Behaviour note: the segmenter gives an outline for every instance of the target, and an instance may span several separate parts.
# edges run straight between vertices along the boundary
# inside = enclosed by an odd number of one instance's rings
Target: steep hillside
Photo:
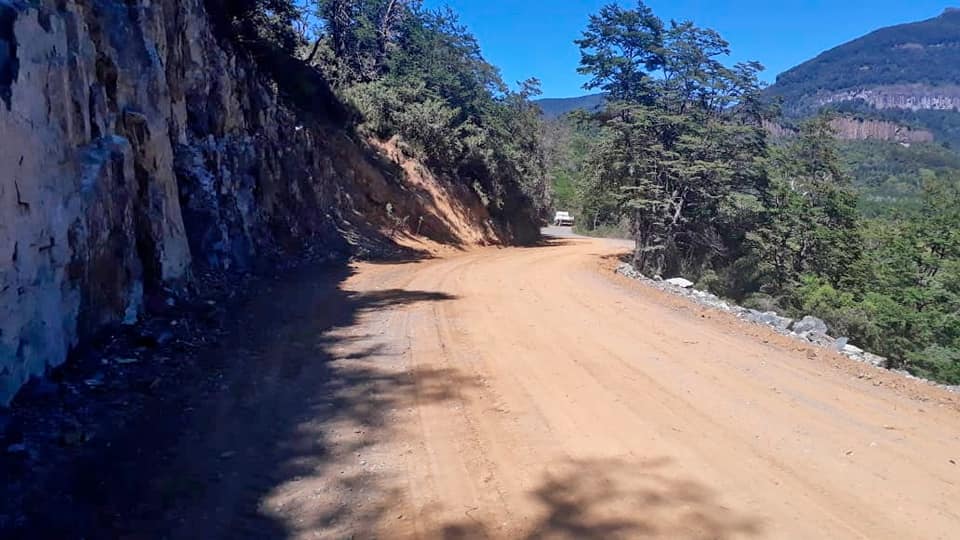
[[[832,102],[862,99],[879,108],[936,109],[950,110],[960,105],[960,17],[960,10],[948,9],[941,16],[924,21],[884,28],[830,50],[778,76],[776,83],[769,90],[772,94],[784,97],[789,110],[800,110]]]
[[[824,108],[831,108],[847,116],[872,123],[879,131],[875,133],[861,130],[850,134],[849,138],[903,141],[892,133],[901,126],[931,132],[936,140],[951,143],[960,143],[960,80],[960,10],[948,9],[938,17],[923,21],[884,28],[825,52],[813,59],[783,73],[767,91],[768,95],[782,99],[784,116],[794,119],[809,116]],[[885,127],[877,122],[887,122]]]
[[[605,101],[603,94],[594,94],[579,97],[567,98],[551,98],[536,100],[535,103],[542,109],[545,119],[556,119],[568,113],[578,110],[595,111],[601,108]]]
[[[107,325],[136,322],[152,309],[184,294],[198,269],[231,271],[248,268],[258,259],[294,259],[310,254],[320,258],[395,252],[394,236],[420,234],[439,242],[463,244],[503,241],[536,236],[537,224],[522,208],[523,194],[508,184],[503,188],[514,209],[499,212],[468,187],[445,180],[380,143],[370,144],[351,129],[353,114],[335,99],[318,73],[292,90],[261,71],[248,52],[239,50],[213,28],[207,9],[222,4],[200,0],[129,2],[118,0],[43,0],[28,2],[0,0],[0,237],[0,406],[6,404],[25,380],[63,362],[78,341]],[[288,58],[268,64],[276,76],[306,67]],[[309,112],[292,105],[291,91],[310,89]]]

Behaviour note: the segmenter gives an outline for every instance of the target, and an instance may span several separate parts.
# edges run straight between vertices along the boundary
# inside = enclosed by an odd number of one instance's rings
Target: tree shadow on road
[[[761,536],[762,521],[742,515],[722,505],[713,491],[700,483],[685,478],[667,457],[638,463],[615,459],[572,460],[551,469],[528,495],[540,510],[540,515],[522,531],[501,531],[496,525],[473,521],[445,525],[434,536],[447,539],[497,537],[509,536],[531,540],[547,539],[676,538],[698,538],[721,539],[735,537]]]
[[[408,523],[390,514],[402,500],[403,478],[387,467],[382,452],[399,450],[385,443],[404,439],[394,421],[396,412],[461,399],[461,391],[480,384],[471,376],[454,368],[418,369],[406,365],[404,342],[380,333],[400,307],[449,302],[456,299],[440,292],[399,289],[352,291],[347,286],[350,268],[304,270],[251,291],[249,300],[234,306],[229,334],[216,349],[202,351],[173,392],[152,398],[122,425],[104,429],[78,459],[52,474],[28,496],[27,520],[9,537],[40,538],[286,538],[315,535],[327,538],[372,538],[387,519],[396,519],[398,537]],[[710,489],[688,479],[666,459],[639,463],[616,460],[581,460],[552,466],[527,495],[539,512],[528,526],[514,534],[497,521],[481,519],[445,524],[431,536],[443,538],[523,537],[530,538],[702,537],[707,538],[759,535],[761,523],[724,507]]]
[[[453,399],[452,389],[476,383],[456,370],[412,370],[402,364],[402,349],[369,333],[371,325],[357,325],[360,318],[387,314],[402,306],[451,301],[454,297],[438,292],[396,289],[362,292],[346,290],[345,282],[353,272],[348,268],[302,270],[277,282],[265,283],[244,302],[235,306],[228,335],[217,348],[201,352],[174,392],[151,399],[121,426],[105,427],[78,459],[49,475],[51,484],[28,495],[25,518],[13,535],[34,538],[286,538],[305,527],[315,530],[333,530],[350,522],[358,538],[366,535],[398,494],[377,488],[386,484],[383,472],[364,464],[364,453],[391,436],[390,414],[418,403]],[[298,505],[315,509],[297,512]]]

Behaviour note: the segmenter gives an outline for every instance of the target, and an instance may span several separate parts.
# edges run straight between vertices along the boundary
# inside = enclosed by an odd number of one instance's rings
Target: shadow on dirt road
[[[397,413],[452,402],[455,407],[483,383],[459,369],[415,369],[408,364],[403,307],[450,302],[458,298],[442,292],[366,285],[366,290],[352,290],[351,268],[302,270],[252,292],[233,314],[226,338],[214,349],[202,352],[191,377],[172,393],[154,398],[124,425],[100,432],[78,458],[50,474],[26,496],[25,518],[10,538],[372,538],[383,532],[384,524],[397,520],[399,530],[414,532],[393,513],[402,505],[404,478],[395,461],[418,439],[395,422]],[[680,473],[668,459],[634,462],[592,459],[553,466],[525,495],[539,511],[526,520],[510,524],[467,517],[421,533],[430,538],[479,538],[523,535],[527,538],[698,537],[716,538],[759,535],[760,522],[733,513],[719,504],[714,493]],[[408,262],[377,276],[406,275]],[[549,239],[542,246],[556,246],[572,240]]]
[[[598,460],[571,460],[560,467],[559,471],[546,475],[531,494],[543,511],[543,517],[528,526],[529,532],[522,536],[525,540],[555,539],[664,538],[721,538],[761,536],[762,525],[760,520],[742,516],[719,504],[714,493],[704,486],[676,475],[669,458],[636,463],[616,459]],[[494,529],[494,525],[466,520],[462,523],[450,524],[430,536],[451,539],[495,538],[503,536]]]
[[[113,432],[102,433],[68,469],[51,474],[53,485],[39,486],[26,497],[26,518],[12,535],[34,538],[285,538],[289,533],[283,523],[264,509],[264,501],[275,487],[302,477],[328,475],[337,441],[328,440],[326,427],[339,423],[374,433],[383,427],[385,411],[409,405],[415,381],[428,390],[419,399],[448,400],[446,383],[458,380],[455,373],[406,372],[401,369],[383,369],[367,360],[383,354],[382,345],[353,347],[350,353],[338,356],[335,351],[365,337],[334,336],[335,330],[353,327],[362,313],[385,311],[398,306],[452,300],[451,296],[430,291],[386,290],[362,293],[345,290],[342,285],[352,272],[347,268],[301,271],[252,295],[235,316],[235,325],[219,348],[200,355],[199,378],[186,382],[176,393],[150,403],[141,414]],[[337,455],[355,452],[374,441],[365,438],[335,449]],[[369,479],[343,476],[336,481],[345,493]],[[333,512],[315,517],[317,528],[343,518]],[[376,509],[356,509],[367,514],[375,521]]]

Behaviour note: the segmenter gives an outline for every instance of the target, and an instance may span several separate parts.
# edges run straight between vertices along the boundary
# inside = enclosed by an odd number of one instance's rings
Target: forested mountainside
[[[568,115],[550,123],[544,135],[555,206],[574,210],[581,231],[603,233],[613,229],[636,240],[633,265],[648,276],[682,276],[715,293],[760,310],[774,310],[794,317],[812,313],[828,320],[832,331],[889,358],[889,365],[955,384],[960,381],[960,179],[955,154],[938,142],[840,141],[838,129],[887,129],[833,114],[783,120],[758,79],[759,63],[724,64],[731,46],[716,32],[687,21],[664,21],[642,2],[634,10],[610,4],[594,15],[578,44],[582,52],[580,72],[591,78],[586,89],[603,91],[610,99],[603,111]],[[956,14],[951,12],[933,26],[952,25]],[[777,133],[770,125],[790,128],[791,133]]]
[[[940,142],[960,143],[960,60],[960,10],[950,8],[933,19],[880,29],[867,35],[829,50],[814,58],[781,74],[765,93],[782,99],[783,111],[788,120],[807,117],[826,107],[848,115],[881,120],[931,131]]]
[[[0,405],[5,405],[26,380],[62,363],[80,341],[109,326],[132,323],[188,295],[198,271],[246,272],[259,260],[325,259],[396,253],[398,238],[418,234],[448,244],[528,241],[537,238],[544,191],[537,109],[527,100],[536,93],[535,81],[516,92],[509,90],[450,11],[428,11],[412,1],[317,2],[194,0],[127,2],[119,0],[0,0],[0,307]]]
[[[939,16],[928,20],[884,28],[832,49],[778,76],[775,84],[765,90],[764,95],[778,100],[783,115],[777,122],[776,135],[790,134],[802,120],[824,112],[831,114],[837,136],[845,141],[839,145],[840,153],[856,187],[861,191],[861,207],[871,216],[890,209],[918,204],[923,177],[951,175],[956,173],[960,143],[960,10],[948,9]]]
[[[845,100],[861,91],[865,99],[880,108],[925,108],[954,109],[960,102],[960,94],[956,94],[960,71],[960,9],[947,9],[942,15],[928,20],[880,29],[862,37],[829,50],[810,60],[779,75],[769,92],[784,98],[789,111],[803,110],[804,106],[815,106],[839,100]]]

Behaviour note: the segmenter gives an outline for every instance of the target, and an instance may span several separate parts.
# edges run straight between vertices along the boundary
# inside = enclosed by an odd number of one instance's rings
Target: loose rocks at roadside
[[[752,323],[769,327],[781,334],[809,343],[836,351],[854,360],[885,369],[890,369],[887,358],[870,353],[850,343],[848,338],[844,337],[835,338],[828,335],[828,327],[825,321],[814,316],[808,315],[797,321],[772,311],[764,312],[732,304],[711,293],[694,288],[692,282],[683,278],[659,279],[648,278],[628,263],[622,263],[616,268],[616,273],[658,289],[679,296],[688,298],[701,305],[733,314],[741,319]],[[924,380],[901,370],[892,370],[913,379]],[[960,387],[938,385],[952,392],[960,392]],[[930,384],[937,384],[931,381],[926,381]]]

